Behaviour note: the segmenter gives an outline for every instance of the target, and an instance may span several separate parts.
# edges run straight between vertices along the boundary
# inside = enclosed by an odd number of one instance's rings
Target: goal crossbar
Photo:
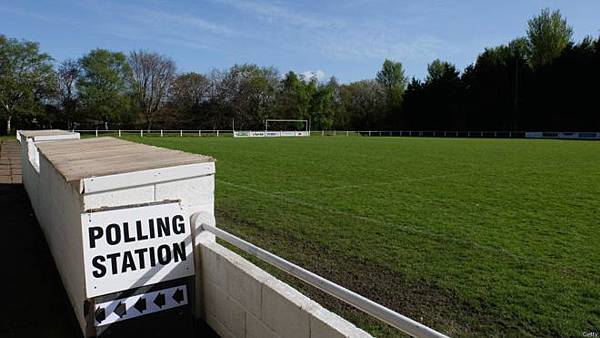
[[[303,122],[305,126],[305,130],[308,131],[309,129],[309,127],[308,120],[304,119],[266,119],[265,122],[265,131],[268,131],[268,126],[269,122]]]

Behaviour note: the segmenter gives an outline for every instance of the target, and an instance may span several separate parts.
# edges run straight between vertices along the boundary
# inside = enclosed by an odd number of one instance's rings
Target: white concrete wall
[[[28,194],[35,214],[38,215],[37,207],[39,203],[37,203],[38,196],[39,174],[35,167],[30,159],[30,150],[33,145],[33,141],[24,137],[19,140],[20,144],[21,172],[22,176],[22,181],[24,185],[25,189]]]
[[[82,211],[108,207],[114,207],[133,204],[156,202],[168,200],[180,200],[184,216],[189,220],[194,213],[201,212],[214,216],[214,198],[215,194],[214,177],[214,162],[198,165],[205,168],[194,168],[198,173],[211,173],[195,177],[180,179],[173,179],[111,190],[88,193],[84,192],[82,196]],[[152,171],[152,176],[171,176],[167,172],[173,169],[157,169]],[[200,275],[196,267],[195,284],[196,288],[195,295],[201,294],[200,285]],[[194,248],[194,261],[198,263],[200,250]],[[115,186],[119,185],[123,177],[115,176]],[[196,297],[196,307],[201,306],[200,299]],[[199,231],[199,229],[192,229],[192,235]],[[106,186],[111,186],[110,182],[106,182]],[[212,239],[214,242],[214,236],[210,235]],[[111,177],[106,175],[107,180]]]
[[[47,241],[68,296],[73,306],[76,317],[81,327],[85,329],[85,321],[83,309],[84,291],[83,260],[82,251],[75,248],[81,248],[80,203],[78,193],[65,183],[63,178],[58,174],[50,163],[44,159],[41,160],[33,138],[19,137],[23,183],[31,202],[32,207]],[[61,137],[57,136],[55,141],[60,141]]]
[[[228,249],[218,244],[207,234],[199,235],[196,249],[200,249],[200,260],[197,264],[196,274],[201,276],[201,292],[204,319],[221,337],[260,338],[280,337],[301,338],[355,337],[372,337],[344,319],[327,310],[320,305]]]
[[[103,185],[111,187],[110,178],[114,177],[114,186],[118,186],[126,174],[131,186],[114,189],[104,189],[100,191],[89,192],[85,191],[85,179],[83,185],[83,210],[91,210],[95,209],[170,200],[179,200],[186,216],[189,218],[193,213],[201,211],[214,214],[214,163],[197,164],[195,170],[201,174],[197,176],[178,179],[170,179],[166,180],[158,179],[149,182],[145,180],[139,184],[135,183],[136,176],[141,176],[145,173],[131,173],[108,176],[103,177]],[[155,177],[165,176],[163,172],[173,171],[173,168],[147,170]]]
[[[188,219],[193,212],[203,211],[212,215],[214,211],[214,162],[201,166],[204,170],[197,171],[196,167],[180,170],[175,168],[151,170],[151,174],[157,177],[153,182],[137,185],[135,181],[136,174],[129,174],[133,179],[126,177],[126,182],[134,186],[123,187],[122,176],[114,175],[116,182],[122,188],[87,193],[79,191],[80,185],[65,182],[64,178],[44,156],[37,157],[39,162],[39,171],[30,160],[33,143],[31,139],[21,138],[21,154],[24,182],[37,218],[44,234],[72,306],[83,333],[85,336],[86,323],[83,306],[86,299],[81,226],[81,214],[87,210],[169,200],[179,200]],[[181,179],[171,179],[186,174],[190,171],[199,172],[201,176]],[[106,176],[101,179],[109,188],[114,181],[111,176]],[[37,147],[33,147],[37,156]],[[200,284],[197,280],[196,285]]]
[[[21,131],[17,131],[17,140],[20,144],[21,169],[22,179],[25,189],[28,194],[35,214],[38,216],[39,202],[40,157],[36,144],[42,142],[51,142],[67,140],[79,139],[79,133],[70,133],[62,135],[41,136],[33,137],[26,137],[21,135]]]
[[[37,217],[45,236],[56,265],[82,331],[85,332],[86,324],[83,307],[85,296],[84,272],[81,217],[81,202],[79,193],[69,184],[64,181],[64,179],[44,157],[40,157],[40,175],[38,184]]]

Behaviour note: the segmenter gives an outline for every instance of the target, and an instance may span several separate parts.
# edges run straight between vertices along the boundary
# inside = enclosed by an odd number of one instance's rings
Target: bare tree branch
[[[137,103],[143,114],[146,121],[147,128],[151,129],[156,113],[160,111],[166,103],[169,90],[175,76],[176,68],[174,61],[171,59],[153,52],[139,51],[135,51],[130,53],[128,60],[132,71],[132,77],[131,81],[133,93]]]

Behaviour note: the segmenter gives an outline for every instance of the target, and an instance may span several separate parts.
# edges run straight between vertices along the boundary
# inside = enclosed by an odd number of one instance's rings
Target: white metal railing
[[[305,269],[248,242],[225,231],[205,223],[201,223],[200,228],[213,234],[217,237],[248,253],[253,255],[295,277],[327,293],[384,322],[396,328],[405,333],[415,337],[447,337],[447,336],[375,302]]]
[[[145,129],[74,129],[71,131],[86,134],[93,134],[97,137],[108,134],[115,134],[120,137],[124,134],[135,134],[142,137],[147,136],[157,136],[164,137],[164,135],[174,134],[181,137],[186,136],[209,136],[213,135],[218,137],[227,135],[228,136],[233,135],[234,130],[220,129]]]
[[[455,137],[462,138],[466,137],[471,138],[523,138],[527,135],[525,131],[470,131],[444,130],[311,130],[310,132],[311,136],[394,136],[427,137]]]
[[[455,131],[433,130],[308,130],[301,133],[308,133],[308,136],[391,136],[414,137],[436,137],[459,138],[562,138],[585,139],[600,139],[600,132],[537,132],[515,131]],[[78,132],[86,134],[95,134],[96,137],[109,134],[115,134],[120,137],[124,134],[135,134],[142,137],[147,136],[158,136],[162,137],[172,135],[183,137],[186,136],[233,136],[243,131],[228,129],[123,129],[74,129],[73,132]]]
[[[465,137],[470,138],[525,138],[530,133],[523,131],[455,131],[433,130],[308,130],[309,136],[395,136],[418,137],[457,137],[461,138]],[[142,137],[147,136],[158,136],[163,137],[167,135],[174,135],[182,137],[187,136],[233,136],[236,130],[228,129],[154,129],[150,130],[146,129],[75,129],[72,131],[82,133],[93,134],[97,137],[103,134],[115,134],[120,137],[124,134],[136,134]]]

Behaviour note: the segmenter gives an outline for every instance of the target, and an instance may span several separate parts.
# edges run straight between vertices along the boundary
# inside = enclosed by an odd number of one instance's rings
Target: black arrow
[[[177,303],[181,303],[183,300],[184,299],[183,290],[179,289],[177,289],[173,295],[172,297]]]
[[[135,304],[134,303],[134,308],[140,312],[141,314],[147,308],[146,305],[146,299],[142,297],[141,296]]]
[[[160,308],[162,308],[163,305],[165,305],[165,295],[159,292],[154,301],[155,304]]]
[[[95,312],[95,318],[98,323],[101,323],[106,318],[105,309],[103,308],[97,308]]]
[[[115,313],[121,318],[127,313],[126,304],[122,302],[118,302],[120,303],[115,307],[114,312]]]

